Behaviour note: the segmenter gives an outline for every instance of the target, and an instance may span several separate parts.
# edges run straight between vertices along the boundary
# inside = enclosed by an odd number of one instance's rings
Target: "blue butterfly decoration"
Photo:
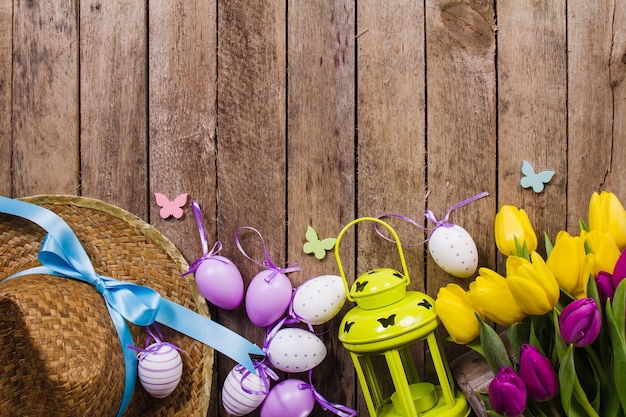
[[[551,180],[555,173],[554,171],[547,170],[536,173],[532,165],[527,161],[523,160],[521,170],[524,175],[520,181],[520,185],[524,188],[532,188],[534,192],[538,193],[542,192],[544,188],[544,184],[546,184]]]

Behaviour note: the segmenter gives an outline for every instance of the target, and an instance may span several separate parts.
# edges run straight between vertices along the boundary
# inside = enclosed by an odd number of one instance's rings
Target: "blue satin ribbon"
[[[250,355],[264,355],[263,351],[257,346],[241,336],[225,327],[178,304],[164,298],[156,291],[150,288],[133,283],[121,281],[97,274],[84,248],[72,230],[62,218],[53,212],[40,206],[0,196],[0,212],[24,218],[37,224],[49,233],[44,238],[38,258],[42,265],[12,275],[9,279],[29,274],[49,274],[78,280],[92,284],[104,298],[122,345],[126,371],[124,394],[117,415],[121,416],[130,402],[135,384],[137,372],[137,360],[135,352],[126,346],[134,344],[127,321],[139,326],[148,326],[156,322],[163,324],[211,347],[246,367],[251,372],[256,372]]]

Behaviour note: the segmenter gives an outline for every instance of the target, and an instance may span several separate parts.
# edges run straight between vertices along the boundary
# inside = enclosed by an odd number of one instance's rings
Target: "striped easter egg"
[[[166,397],[174,391],[178,384],[181,378],[183,366],[181,357],[179,353],[172,345],[165,343],[154,343],[138,356],[138,377],[144,389],[151,395],[156,398],[162,398]]]
[[[267,395],[265,385],[262,378],[255,374],[247,372],[242,366],[236,366],[230,372],[226,378],[222,390],[222,401],[224,409],[232,416],[243,416],[252,412],[263,402]]]

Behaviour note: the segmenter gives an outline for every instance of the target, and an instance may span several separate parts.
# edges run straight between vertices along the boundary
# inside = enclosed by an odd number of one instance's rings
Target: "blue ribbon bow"
[[[117,415],[121,416],[130,402],[134,389],[137,373],[137,360],[135,352],[126,346],[134,344],[127,321],[139,326],[148,326],[156,322],[163,324],[211,347],[246,367],[251,372],[256,372],[250,355],[264,355],[263,351],[257,346],[241,336],[225,327],[178,304],[164,298],[156,291],[144,286],[111,278],[97,274],[84,248],[70,227],[61,217],[49,210],[37,205],[0,196],[0,212],[21,217],[37,224],[48,232],[42,244],[38,258],[42,265],[13,274],[9,279],[29,274],[49,274],[79,280],[91,284],[103,296],[120,339],[124,355],[126,373],[124,393]]]

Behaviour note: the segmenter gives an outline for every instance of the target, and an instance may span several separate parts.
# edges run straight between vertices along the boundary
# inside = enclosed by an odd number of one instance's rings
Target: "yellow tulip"
[[[457,344],[466,344],[477,338],[480,333],[480,328],[479,323],[475,315],[476,312],[468,295],[461,287],[456,284],[450,284],[439,289],[435,302],[435,306],[438,316],[451,337]]]
[[[525,314],[532,315],[542,315],[551,311],[558,301],[560,295],[560,291],[558,283],[554,275],[547,266],[545,262],[538,253],[532,252],[530,255],[531,261],[515,256],[508,257],[506,263],[507,276],[506,280],[513,296],[518,305]]]
[[[587,285],[589,277],[588,262],[588,257],[585,252],[584,239],[579,236],[573,236],[565,231],[560,231],[557,235],[555,243],[546,262],[547,267],[552,271],[560,287],[576,298],[581,298],[586,297],[587,291]]]
[[[537,237],[533,228],[525,211],[510,205],[503,205],[495,216],[495,238],[497,247],[500,252],[507,256],[514,255],[518,255],[517,248],[515,242],[516,237],[520,247],[525,244],[529,253],[536,250],[537,246]]]
[[[474,307],[481,315],[494,322],[504,326],[508,326],[524,319],[525,314],[517,304],[508,286],[505,278],[496,272],[487,268],[479,268],[479,275],[470,285],[469,296],[473,303]]]
[[[604,231],[596,230],[592,230],[588,232],[581,231],[581,237],[585,240],[589,247],[594,259],[592,271],[593,275],[597,275],[601,270],[612,274],[616,263],[621,253],[620,250],[611,233]]]
[[[609,192],[603,191],[599,194],[595,191],[591,197],[589,205],[588,222],[589,231],[600,231],[609,232],[613,237],[619,249],[624,249],[626,246],[626,211],[616,195]]]

